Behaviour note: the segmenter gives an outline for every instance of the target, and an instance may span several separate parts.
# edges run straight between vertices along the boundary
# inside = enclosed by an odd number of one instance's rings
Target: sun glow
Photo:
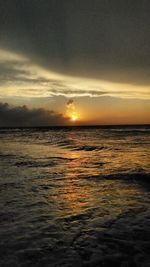
[[[76,121],[77,120],[77,116],[76,115],[72,115],[71,119],[73,120],[71,121]]]
[[[70,116],[71,121],[75,121],[74,122],[78,120],[78,115],[74,113],[70,115]]]

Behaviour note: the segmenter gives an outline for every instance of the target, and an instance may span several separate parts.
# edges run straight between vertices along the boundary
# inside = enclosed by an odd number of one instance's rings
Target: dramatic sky
[[[67,117],[74,112],[78,117],[78,124],[103,124],[150,123],[150,0],[144,0],[22,0],[0,0],[0,126],[19,126],[72,124]]]

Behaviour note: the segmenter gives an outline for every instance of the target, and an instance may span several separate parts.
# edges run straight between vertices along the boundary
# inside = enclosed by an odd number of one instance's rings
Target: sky
[[[150,0],[61,0],[0,0],[0,126],[33,126],[85,124],[129,124],[150,123],[150,33],[149,29],[150,21]],[[77,121],[70,121],[73,115],[77,117]]]

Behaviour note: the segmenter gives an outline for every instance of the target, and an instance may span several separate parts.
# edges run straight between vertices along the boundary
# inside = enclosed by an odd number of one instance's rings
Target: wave
[[[95,149],[95,151],[103,149],[104,147],[93,146],[83,145],[85,146],[76,147],[72,150],[81,151],[83,150],[84,151],[94,151]]]
[[[108,149],[109,148],[105,146],[91,145],[78,145],[73,142],[69,140],[65,140],[67,141],[62,141],[64,142],[61,141],[56,144],[60,147],[61,147],[70,149],[74,151],[99,151],[104,149]]]
[[[7,153],[9,154],[5,153],[0,153],[0,158],[5,158],[7,157],[12,158],[17,156],[15,154],[11,154]]]
[[[49,157],[43,160],[44,161],[37,159],[39,160],[22,160],[17,162],[16,161],[14,165],[18,167],[26,167],[24,166],[31,168],[36,167],[36,168],[40,167],[42,168],[53,167],[59,164],[67,161],[71,161],[75,159],[68,158],[58,157]]]
[[[133,129],[129,130],[125,129],[125,130],[123,129],[119,129],[121,130],[110,130],[109,135],[111,135],[117,137],[122,137],[122,136],[126,138],[126,137],[131,136],[135,135],[134,136],[134,137],[137,136],[148,136],[150,132],[150,131],[149,129],[145,130],[146,129],[136,130],[131,130]]]
[[[144,183],[146,182],[148,185],[150,182],[150,173],[149,173],[142,169],[139,169],[135,170],[131,170],[130,172],[126,172],[122,173],[123,172],[118,172],[114,173],[97,175],[91,176],[86,176],[83,178],[92,179],[107,179],[114,180],[112,179],[117,180],[124,180],[129,182],[130,181],[134,181]]]

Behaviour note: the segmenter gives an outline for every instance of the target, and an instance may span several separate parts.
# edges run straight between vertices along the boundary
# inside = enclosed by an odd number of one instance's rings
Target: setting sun
[[[70,116],[70,120],[73,122],[78,121],[79,117],[77,113],[75,112],[71,112],[69,118]]]
[[[78,119],[77,115],[73,115],[75,114],[71,115],[71,119],[72,121],[76,121]]]

